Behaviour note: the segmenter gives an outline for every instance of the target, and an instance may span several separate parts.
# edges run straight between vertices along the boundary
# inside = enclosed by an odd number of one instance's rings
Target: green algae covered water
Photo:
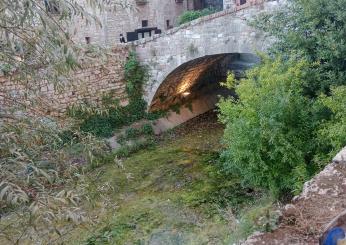
[[[150,244],[154,245],[187,244],[228,244],[232,241],[239,240],[252,231],[251,224],[240,227],[242,210],[246,210],[250,214],[254,203],[261,199],[261,210],[256,211],[253,219],[257,219],[257,214],[265,212],[271,208],[271,203],[263,193],[242,189],[237,178],[224,175],[219,158],[219,152],[222,148],[221,139],[223,132],[223,127],[217,122],[214,113],[208,113],[190,121],[182,126],[161,136],[153,147],[136,153],[116,164],[108,164],[94,170],[88,177],[87,184],[91,202],[86,207],[90,216],[94,217],[94,224],[79,228],[68,239],[70,243],[79,244]]]

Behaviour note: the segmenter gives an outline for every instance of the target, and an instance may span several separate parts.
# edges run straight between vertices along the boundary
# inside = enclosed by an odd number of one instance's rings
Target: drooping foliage
[[[53,78],[57,78],[77,65],[78,46],[72,41],[73,29],[71,27],[75,21],[84,24],[99,23],[98,17],[94,14],[104,10],[114,10],[118,8],[126,6],[126,1],[118,0],[90,0],[83,2],[75,0],[4,0],[0,2],[0,45],[1,49],[0,58],[0,71],[3,73],[9,73],[15,71],[19,72],[26,78],[39,75],[35,70],[39,67],[45,66],[47,71],[44,75]]]
[[[3,123],[0,130],[0,216],[9,216],[11,219],[2,219],[0,223],[0,244],[20,244],[25,240],[29,238],[32,243],[49,243],[54,239],[59,238],[66,230],[61,229],[61,224],[67,221],[72,221],[69,225],[78,224],[87,220],[87,214],[83,212],[80,207],[82,202],[86,200],[84,194],[85,188],[81,185],[69,191],[63,187],[83,179],[83,171],[99,164],[98,158],[107,154],[108,148],[105,143],[96,139],[92,136],[80,133],[74,130],[66,131],[66,124],[63,128],[55,122],[46,118],[34,118],[27,117],[11,123]]]
[[[106,144],[90,135],[81,133],[68,123],[48,118],[31,108],[30,114],[5,111],[0,108],[0,216],[12,218],[0,221],[0,244],[21,244],[25,239],[29,239],[31,243],[50,244],[64,233],[59,225],[67,221],[82,222],[86,216],[80,208],[84,186],[77,186],[74,192],[63,188],[75,181],[83,179],[83,171],[98,162],[97,157],[105,155],[109,150]],[[80,1],[70,0],[1,0],[0,5],[0,75],[14,75],[12,78],[30,88],[35,87],[43,78],[51,81],[62,82],[67,78],[66,73],[78,65],[79,46],[72,41],[70,28],[73,22],[78,19],[81,23],[98,22],[97,17],[93,13],[106,9],[113,9],[121,5],[120,1],[89,0],[82,5]],[[1,100],[6,98],[8,94],[0,93]],[[31,106],[23,105],[25,109]]]

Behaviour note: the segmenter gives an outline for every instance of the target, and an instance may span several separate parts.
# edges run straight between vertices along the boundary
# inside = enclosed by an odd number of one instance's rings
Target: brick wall
[[[128,56],[128,46],[121,46],[113,49],[104,59],[99,58],[91,62],[84,62],[79,70],[74,71],[69,74],[69,82],[63,86],[58,86],[46,80],[35,82],[29,82],[25,83],[13,76],[0,76],[0,111],[13,108],[17,105],[27,105],[32,109],[36,109],[42,113],[54,116],[63,116],[69,106],[80,103],[84,101],[94,103],[99,103],[105,94],[110,94],[114,97],[119,99],[125,103],[126,97],[124,75],[124,65]]]

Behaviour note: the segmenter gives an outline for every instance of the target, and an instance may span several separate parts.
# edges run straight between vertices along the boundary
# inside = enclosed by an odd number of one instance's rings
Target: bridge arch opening
[[[226,81],[228,72],[234,72],[237,78],[244,76],[244,71],[252,67],[260,61],[259,57],[253,54],[247,53],[223,53],[221,54],[209,55],[192,60],[181,65],[175,69],[162,81],[155,94],[149,106],[149,111],[153,111],[170,110],[169,117],[159,120],[159,127],[160,131],[176,126],[192,118],[215,108],[220,95],[233,95],[233,92],[221,86],[219,82]]]

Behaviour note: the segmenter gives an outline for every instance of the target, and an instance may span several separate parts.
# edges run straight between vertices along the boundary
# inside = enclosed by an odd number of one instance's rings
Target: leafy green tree
[[[342,147],[346,146],[346,86],[340,86],[338,87],[333,87],[331,91],[331,96],[321,95],[319,99],[319,103],[320,103],[331,112],[331,117],[327,119],[329,120],[323,119],[319,127],[320,128],[318,132],[319,142],[323,142],[323,146],[329,154],[324,158],[332,158]],[[323,161],[323,155],[318,155]]]
[[[346,0],[337,0],[333,1],[323,0],[289,0],[283,9],[275,13],[261,15],[259,18],[252,22],[254,26],[266,32],[276,40],[275,46],[273,47],[272,52],[287,57],[293,54],[306,60],[311,63],[319,63],[310,72],[311,79],[307,79],[304,85],[304,92],[309,95],[315,97],[321,92],[329,93],[330,86],[345,85],[346,65],[345,59],[346,55],[346,47],[345,43],[346,29]]]
[[[219,103],[220,119],[226,126],[224,137],[224,141],[226,148],[223,152],[224,166],[227,171],[238,174],[242,177],[244,185],[253,187],[268,188],[276,196],[288,192],[298,192],[309,176],[314,173],[316,167],[312,163],[315,140],[316,124],[313,120],[312,113],[312,101],[302,95],[302,85],[307,74],[306,71],[309,67],[308,63],[304,61],[297,62],[293,61],[285,62],[281,59],[272,60],[265,56],[261,65],[247,72],[247,78],[241,80],[238,84],[232,74],[229,75],[226,86],[230,88],[234,88],[238,98],[222,99]]]

